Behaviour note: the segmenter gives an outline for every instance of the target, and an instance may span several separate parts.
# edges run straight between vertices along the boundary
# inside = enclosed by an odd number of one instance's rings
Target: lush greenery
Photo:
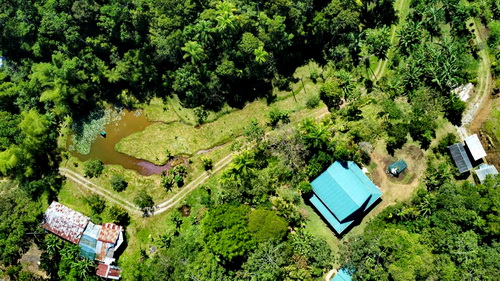
[[[402,203],[388,208],[367,226],[362,236],[349,238],[345,242],[345,247],[340,256],[343,262],[349,269],[354,269],[355,280],[416,280],[437,278],[441,280],[457,280],[465,277],[469,279],[497,280],[500,276],[497,263],[500,259],[499,228],[500,215],[498,206],[500,201],[500,176],[495,179],[492,178],[483,185],[472,185],[468,183],[444,183],[434,191],[421,190],[410,202]]]
[[[432,144],[444,124],[460,125],[466,105],[450,91],[466,82],[479,83],[485,90],[490,59],[494,78],[500,73],[500,8],[497,0],[377,0],[343,1],[339,0],[255,1],[244,0],[208,1],[147,0],[73,1],[11,0],[0,6],[0,57],[0,174],[3,181],[16,183],[16,187],[0,186],[0,270],[13,279],[36,279],[16,264],[34,240],[42,253],[40,267],[54,280],[93,280],[95,263],[78,258],[78,248],[49,234],[37,239],[43,208],[57,197],[62,181],[57,168],[69,154],[58,147],[57,138],[72,129],[76,132],[75,148],[84,153],[114,113],[102,110],[108,105],[146,108],[151,100],[160,111],[172,110],[160,119],[169,122],[155,124],[117,144],[117,150],[161,165],[181,154],[189,156],[232,140],[234,157],[228,167],[212,176],[212,181],[186,200],[193,212],[184,218],[173,209],[161,217],[160,236],[148,238],[154,248],[139,244],[127,258],[125,278],[133,280],[317,280],[339,263],[354,271],[355,278],[366,280],[465,279],[499,279],[498,178],[476,186],[461,182],[451,164],[445,147],[457,140],[453,134],[445,135],[437,145]],[[311,191],[310,182],[335,161],[351,160],[369,166],[372,147],[381,143],[393,155],[409,141],[426,151],[426,170],[420,181],[427,186],[410,200],[386,208],[362,233],[344,238],[341,253],[334,256],[331,246],[307,230],[308,214],[304,206]],[[152,179],[144,180],[138,175],[106,166],[98,159],[89,160],[78,168],[92,180],[104,182],[112,195],[127,199],[143,211],[144,217],[154,214],[156,200],[177,191],[192,179],[189,165],[200,165],[206,171],[219,169],[210,157],[187,162]],[[84,210],[97,224],[104,218],[119,224],[137,227],[129,235],[143,238],[152,232],[149,219],[126,213],[127,207],[114,205],[98,195],[88,193],[72,199],[75,208]],[[184,106],[192,109],[191,124],[181,123],[172,106],[162,102],[176,100],[176,110]],[[322,102],[331,111],[320,120],[304,117]],[[307,73],[293,76],[298,66],[308,68]],[[487,40],[481,26],[488,26],[491,36]],[[307,94],[305,81],[315,87]]]

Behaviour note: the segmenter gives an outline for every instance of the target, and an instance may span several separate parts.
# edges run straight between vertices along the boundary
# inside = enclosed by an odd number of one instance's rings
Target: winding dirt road
[[[213,169],[210,173],[206,172],[196,178],[187,184],[177,193],[171,198],[162,203],[156,205],[154,211],[151,215],[157,215],[169,210],[175,206],[194,190],[204,183],[214,174],[220,171],[232,161],[232,157],[235,153],[230,153],[213,165]],[[131,214],[142,215],[142,212],[132,203],[123,198],[117,196],[105,188],[102,187],[95,184],[86,178],[74,171],[67,168],[61,167],[59,169],[59,173],[68,179],[89,190],[107,199],[108,200],[121,206]],[[307,118],[311,118],[319,119],[329,113],[326,107],[324,107],[298,120],[287,125],[290,126],[299,122]]]
[[[469,104],[462,117],[462,123],[460,127],[456,127],[459,135],[462,140],[469,135],[469,130],[475,122],[479,112],[483,110],[489,103],[488,103],[492,89],[491,63],[486,43],[487,38],[484,38],[480,31],[484,27],[475,20],[473,21],[476,46],[483,46],[479,52],[481,59],[481,65],[479,70],[477,93],[474,98]]]

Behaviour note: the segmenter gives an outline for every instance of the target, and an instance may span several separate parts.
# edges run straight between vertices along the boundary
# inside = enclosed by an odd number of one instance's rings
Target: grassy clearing
[[[493,110],[491,113],[490,118],[485,122],[484,127],[489,136],[490,135],[491,135],[495,137],[497,143],[497,145],[500,140],[500,128],[499,123],[500,125],[500,110]]]
[[[242,109],[222,115],[214,121],[195,128],[185,123],[176,122],[167,124],[161,123],[154,124],[148,127],[143,131],[131,135],[121,140],[115,147],[116,150],[131,156],[149,161],[159,165],[164,164],[167,160],[167,150],[173,155],[192,155],[201,150],[207,149],[230,141],[243,134],[245,129],[253,118],[257,119],[260,124],[265,124],[268,120],[268,114],[273,107],[290,112],[292,121],[296,118],[300,118],[301,114],[293,114],[305,109],[305,114],[309,113],[313,110],[307,110],[305,105],[308,99],[317,94],[320,86],[309,80],[304,80],[305,92],[301,82],[294,84],[294,89],[302,88],[294,94],[295,96],[290,93],[286,97],[283,93],[280,99],[275,102],[270,106],[263,100],[258,100],[250,103]]]
[[[303,204],[300,208],[307,211],[308,217],[305,229],[316,237],[320,237],[326,241],[336,256],[337,252],[338,253],[340,241],[320,216],[313,208],[305,204]]]
[[[141,105],[141,107],[146,116],[149,121],[155,121],[167,123],[176,122],[180,121],[181,119],[168,103],[167,104],[160,98],[156,97],[151,100],[149,104],[145,104]]]

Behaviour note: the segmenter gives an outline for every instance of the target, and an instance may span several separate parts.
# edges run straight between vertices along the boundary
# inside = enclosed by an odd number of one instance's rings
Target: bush
[[[322,101],[326,104],[330,111],[334,109],[339,109],[343,101],[344,95],[338,84],[338,83],[330,81],[321,86],[320,91],[320,95],[319,95]]]
[[[129,215],[123,208],[116,205],[114,205],[110,207],[108,211],[109,217],[113,223],[123,226],[127,226],[130,222],[130,217]]]
[[[93,214],[101,214],[105,208],[106,204],[105,200],[102,199],[99,195],[95,194],[85,198],[85,201],[89,206],[90,207]]]
[[[95,177],[99,177],[102,173],[104,169],[103,163],[101,160],[97,159],[93,159],[86,161],[84,165],[84,173],[91,178]]]
[[[298,188],[301,192],[303,194],[308,194],[312,192],[312,185],[307,181],[303,181],[299,183]]]
[[[128,184],[124,177],[120,175],[114,175],[111,180],[112,189],[118,192],[125,190],[128,185]]]
[[[260,242],[264,242],[270,240],[274,240],[281,241],[285,237],[287,230],[288,224],[284,218],[280,217],[273,211],[261,209],[255,209],[249,216],[249,229],[252,235],[256,241]]]
[[[155,204],[152,197],[144,190],[139,191],[139,192],[134,199],[134,204],[136,204],[141,210],[144,214],[145,215],[147,215],[152,212],[154,208],[154,204]]]
[[[289,113],[285,111],[282,111],[276,108],[272,108],[270,112],[269,113],[269,125],[273,128],[277,127],[278,123],[281,121],[282,124],[286,124],[290,122]]]
[[[309,98],[306,103],[306,107],[310,109],[316,108],[319,104],[320,100],[319,96],[315,96],[317,95],[314,96]]]
[[[213,167],[213,163],[212,159],[208,158],[209,157],[206,157],[202,158],[202,163],[205,171],[211,170]]]

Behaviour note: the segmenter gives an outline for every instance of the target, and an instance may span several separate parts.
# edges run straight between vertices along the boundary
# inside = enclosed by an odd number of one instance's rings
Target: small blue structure
[[[90,260],[94,260],[96,257],[96,245],[98,241],[97,240],[101,229],[101,225],[96,225],[91,222],[89,222],[79,242],[80,250],[80,256],[86,258]]]
[[[351,161],[345,162],[335,162],[324,172],[311,183],[313,190],[313,196],[309,200],[339,235],[368,209],[381,197],[382,193],[380,189],[365,175],[355,163]]]
[[[350,272],[347,269],[343,268],[341,269],[340,269],[338,273],[330,280],[332,281],[352,281],[352,276]]]
[[[6,58],[2,56],[0,56],[0,68],[3,67],[6,60]]]

